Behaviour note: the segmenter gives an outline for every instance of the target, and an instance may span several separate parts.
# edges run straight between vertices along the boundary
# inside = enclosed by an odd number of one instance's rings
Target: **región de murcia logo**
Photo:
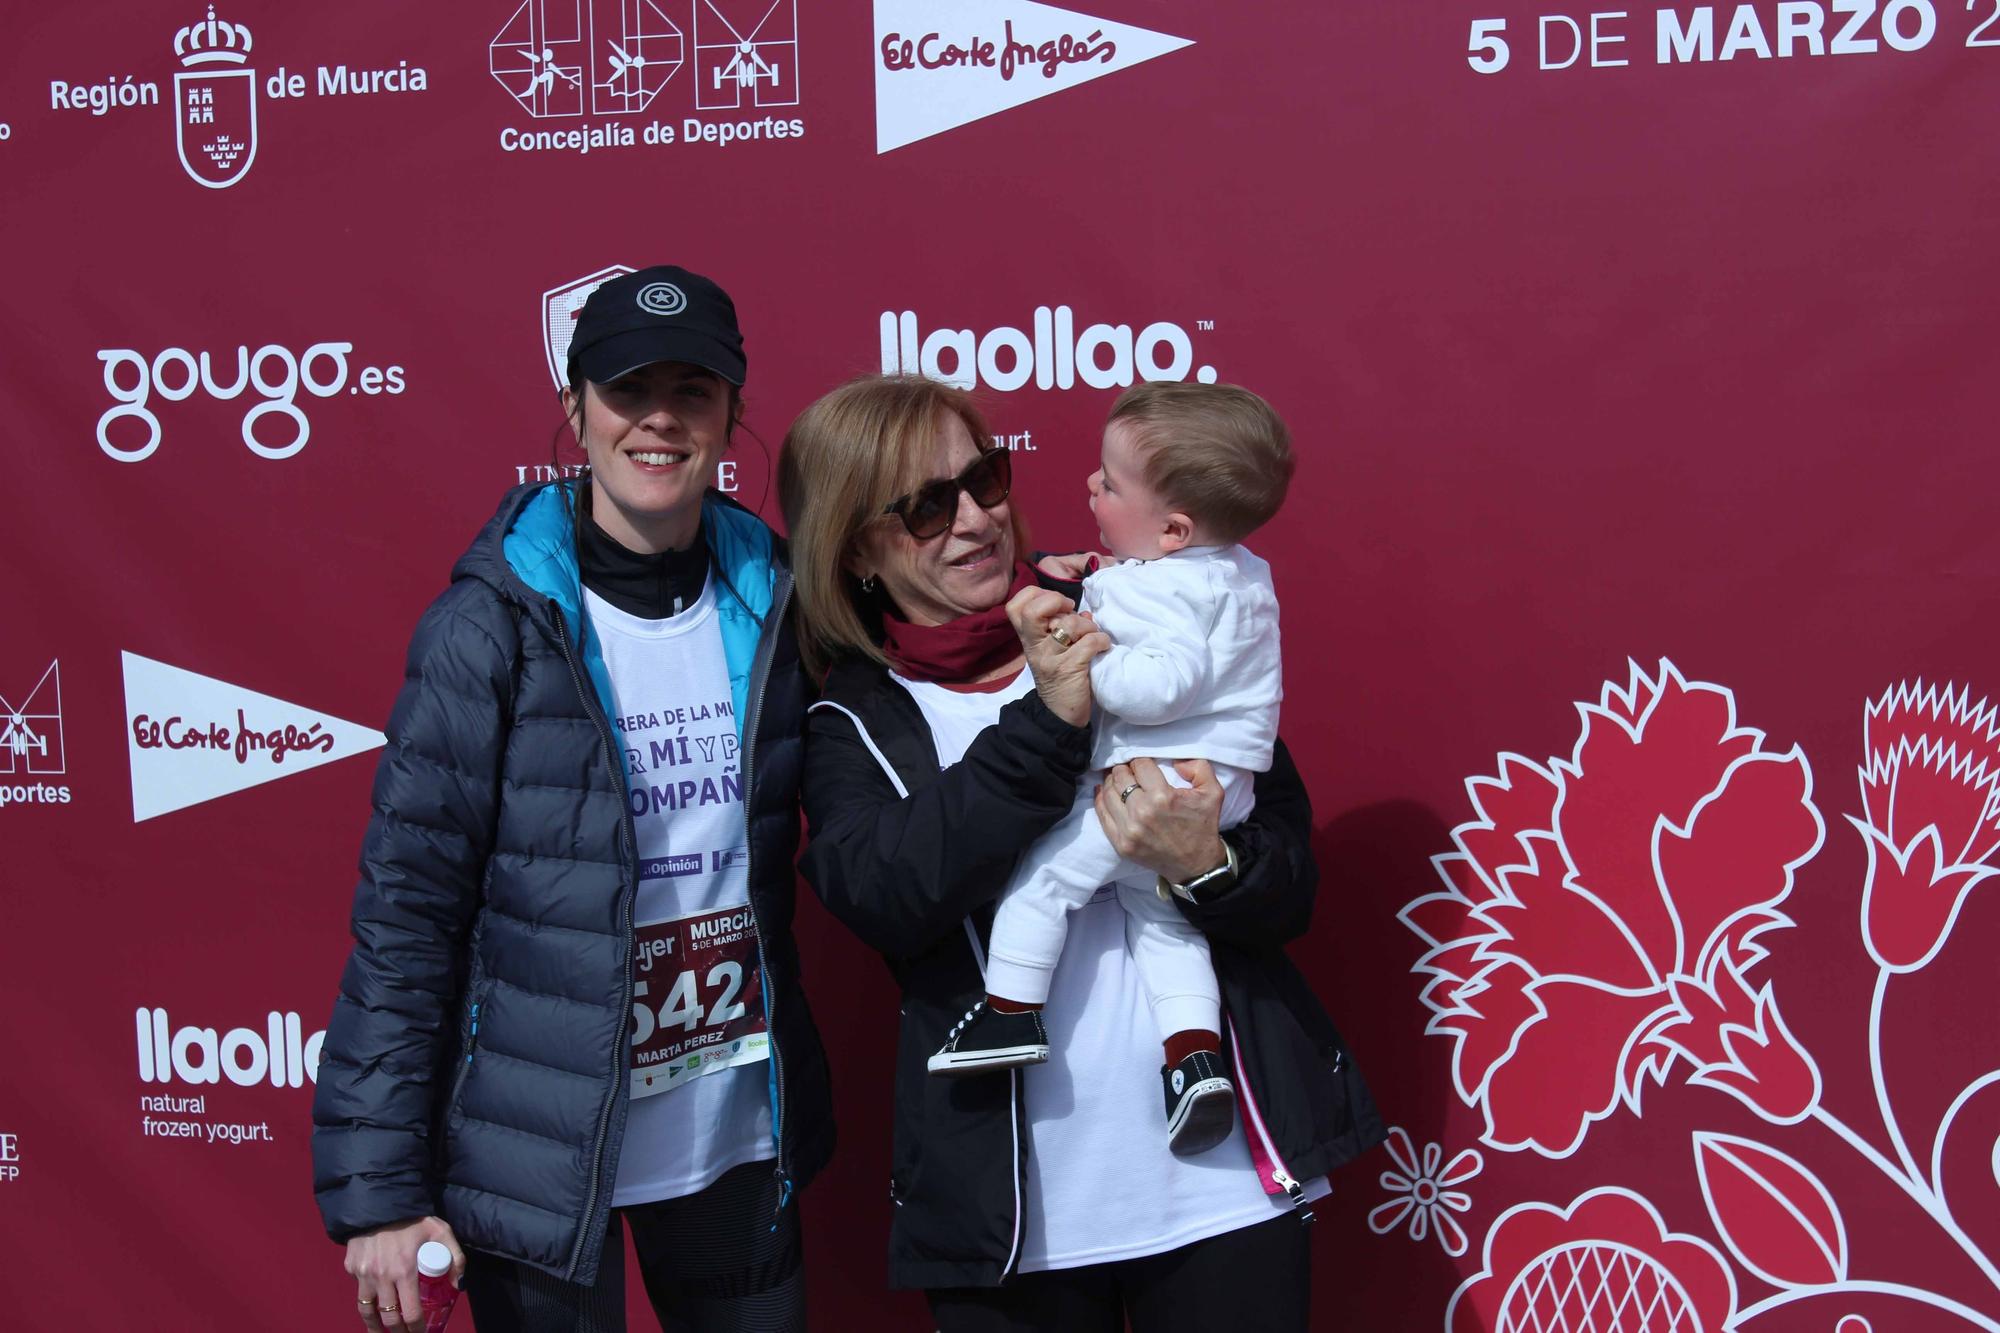
[[[172,47],[179,64],[169,105],[178,157],[190,177],[205,188],[223,189],[242,181],[256,159],[259,145],[259,96],[277,101],[427,92],[427,71],[405,59],[378,59],[365,64],[336,63],[296,72],[281,64],[262,77],[250,64],[254,41],[248,25],[222,20],[211,4],[204,19],[177,30]],[[160,82],[128,73],[83,81],[51,80],[50,110],[85,113],[94,118],[119,117],[127,110],[159,106],[162,102]]]
[[[182,164],[194,181],[211,188],[226,188],[244,177],[255,160],[257,144],[256,74],[247,64],[254,39],[247,25],[219,21],[212,5],[205,20],[180,29],[175,38],[175,53],[183,67],[173,78],[177,150]]]

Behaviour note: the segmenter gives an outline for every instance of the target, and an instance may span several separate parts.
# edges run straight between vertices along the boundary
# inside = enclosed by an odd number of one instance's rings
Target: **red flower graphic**
[[[1765,749],[1763,732],[1737,726],[1734,698],[1725,687],[1687,680],[1664,660],[1653,678],[1634,665],[1625,688],[1607,683],[1597,704],[1578,705],[1583,727],[1570,758],[1539,765],[1516,755],[1501,755],[1499,776],[1467,783],[1477,817],[1453,831],[1457,851],[1435,858],[1448,890],[1409,903],[1401,919],[1431,947],[1414,969],[1428,978],[1421,998],[1435,1012],[1427,1030],[1453,1037],[1456,1091],[1485,1114],[1487,1144],[1559,1157],[1575,1151],[1591,1124],[1624,1102],[1637,1109],[1644,1075],[1662,1082],[1677,1059],[1691,1061],[1696,1082],[1729,1092],[1770,1120],[1797,1121],[1818,1102],[1818,1072],[1785,1026],[1769,986],[1754,991],[1743,973],[1766,955],[1756,936],[1790,921],[1776,908],[1791,892],[1795,868],[1816,854],[1824,835],[1804,755]]]
[[[1789,1124],[1804,1119],[1818,1103],[1821,1086],[1818,1070],[1786,1028],[1768,984],[1753,993],[1727,947],[1709,953],[1704,978],[1671,975],[1667,985],[1677,1010],[1650,1030],[1648,1042],[1688,1058],[1696,1067],[1688,1081],[1730,1092],[1774,1122]]]
[[[1570,1333],[1577,1330],[1617,1330],[1621,1333],[1722,1333],[1735,1311],[1735,1282],[1728,1267],[1713,1247],[1693,1236],[1670,1234],[1649,1201],[1627,1191],[1606,1187],[1581,1195],[1564,1210],[1543,1202],[1518,1205],[1500,1216],[1486,1236],[1482,1268],[1455,1291],[1446,1314],[1447,1333]]]
[[[1972,887],[2000,872],[1994,863],[2000,844],[2000,711],[1986,701],[1971,702],[1969,689],[1927,688],[1920,682],[1895,686],[1867,707],[1864,725],[1865,761],[1860,773],[1865,819],[1850,819],[1865,838],[1869,857],[1863,914],[1864,935],[1871,954],[1883,968],[1903,973],[1926,966],[1940,948]]]

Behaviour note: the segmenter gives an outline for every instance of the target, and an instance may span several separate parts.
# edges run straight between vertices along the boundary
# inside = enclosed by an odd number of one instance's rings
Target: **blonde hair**
[[[1142,479],[1174,510],[1186,513],[1215,538],[1226,543],[1240,542],[1275,515],[1283,503],[1294,468],[1287,426],[1264,399],[1241,386],[1163,381],[1136,384],[1115,400],[1107,422],[1127,421],[1134,429],[1140,446]]]
[[[982,451],[991,447],[991,431],[970,395],[927,377],[866,376],[838,387],[805,409],[787,431],[778,462],[779,501],[788,528],[796,590],[798,640],[807,669],[818,676],[838,657],[854,653],[887,664],[877,644],[879,613],[845,565],[862,530],[882,517],[885,506],[931,478],[940,415],[956,414]],[[1016,556],[1026,556],[1028,535],[1019,509],[1009,509]]]

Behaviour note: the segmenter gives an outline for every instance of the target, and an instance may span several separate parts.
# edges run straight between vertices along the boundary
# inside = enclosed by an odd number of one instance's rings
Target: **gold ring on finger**
[[[1066,648],[1074,642],[1073,636],[1067,630],[1060,626],[1056,626],[1050,630],[1049,637],[1054,639],[1061,647]]]

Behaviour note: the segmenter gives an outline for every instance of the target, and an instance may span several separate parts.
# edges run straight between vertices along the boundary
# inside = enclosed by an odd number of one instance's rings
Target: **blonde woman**
[[[993,907],[1021,853],[1068,811],[1091,756],[1089,660],[1110,643],[1073,605],[1074,588],[1025,564],[1026,529],[1011,489],[1011,461],[966,395],[926,379],[887,376],[852,382],[812,405],[790,429],[780,460],[780,496],[792,536],[801,647],[823,690],[808,716],[802,795],[810,829],[800,868],[830,910],[886,959],[903,989],[894,1078],[891,1285],[925,1290],[942,1333],[994,1330],[1212,1330],[1220,1321],[1275,1330],[1308,1327],[1310,1201],[1325,1192],[1324,1174],[1381,1137],[1380,1123],[1339,1037],[1281,947],[1307,927],[1316,885],[1308,798],[1283,744],[1256,783],[1256,812],[1224,837],[1217,829],[1222,793],[1206,764],[1185,764],[1180,788],[1144,757],[1111,769],[1096,806],[1119,853],[1154,870],[1211,947],[1227,1018],[1226,1051],[1245,1111],[1227,1140],[1200,1158],[1176,1158],[1162,1137],[1130,1132],[1159,1113],[1158,1051],[1144,991],[1125,951],[1124,914],[1108,891],[1076,911],[1043,1015],[1057,1055],[1048,1064],[983,1080],[930,1079],[925,1062],[986,992],[982,972]]]

